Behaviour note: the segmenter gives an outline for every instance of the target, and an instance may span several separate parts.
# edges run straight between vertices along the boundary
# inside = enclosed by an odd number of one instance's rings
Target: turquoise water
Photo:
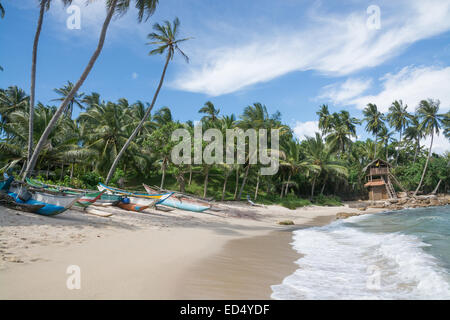
[[[405,210],[360,216],[338,221],[326,226],[294,231],[292,247],[304,256],[297,261],[299,268],[291,275],[285,278],[282,284],[272,286],[274,299],[450,299],[450,206]]]

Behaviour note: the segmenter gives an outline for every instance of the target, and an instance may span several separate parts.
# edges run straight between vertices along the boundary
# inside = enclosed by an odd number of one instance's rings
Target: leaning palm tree
[[[424,132],[426,136],[431,136],[431,140],[428,154],[427,158],[422,174],[419,184],[414,192],[414,196],[417,194],[422,185],[425,174],[428,166],[429,160],[431,156],[434,136],[435,132],[438,136],[443,121],[445,117],[443,114],[438,114],[439,110],[440,102],[439,100],[427,99],[429,100],[422,100],[419,105],[417,109],[417,114],[421,121],[419,129]]]
[[[153,108],[163,83],[169,62],[173,59],[175,52],[180,53],[188,63],[189,59],[185,53],[179,48],[179,44],[189,39],[187,38],[178,39],[178,35],[180,22],[176,17],[172,24],[168,20],[163,24],[156,23],[152,28],[156,31],[149,34],[147,38],[154,40],[148,44],[156,45],[155,44],[160,46],[149,52],[150,55],[161,54],[166,53],[166,60],[160,80],[152,101],[141,121],[135,129],[115,159],[111,167],[105,182],[108,183],[114,173],[116,167],[121,157],[131,142],[141,129]]]
[[[33,136],[32,136],[34,129],[33,130],[34,118],[35,94],[36,72],[37,55],[39,40],[42,28],[44,17],[44,13],[49,10],[50,6],[52,0],[39,0],[40,11],[39,14],[38,22],[34,38],[32,56],[31,76],[30,95],[30,101],[29,122],[28,153],[28,157],[31,157],[33,146]],[[70,5],[72,2],[72,0],[62,0],[64,6]]]
[[[381,129],[382,129],[383,125],[384,117],[382,113],[378,111],[378,109],[376,105],[371,103],[369,103],[365,109],[363,111],[364,117],[365,115],[364,121],[368,122],[367,123],[365,127],[366,131],[370,132],[375,135],[375,158],[377,154],[377,146],[378,134]]]
[[[203,116],[201,120],[204,121],[211,121],[215,122],[220,111],[220,109],[216,109],[214,105],[211,101],[207,101],[203,107],[197,112],[205,114],[207,115]]]
[[[29,159],[27,167],[24,174],[24,178],[28,176],[34,168],[39,155],[47,140],[49,135],[53,130],[62,114],[66,110],[67,106],[83,84],[89,74],[98,58],[103,48],[108,28],[114,15],[121,16],[125,14],[129,8],[130,0],[106,0],[107,14],[102,27],[97,47],[89,61],[81,76],[60,106],[40,138],[32,155]],[[160,0],[135,0],[135,5],[138,10],[138,21],[147,20],[154,12],[159,1]]]
[[[410,118],[410,115],[407,110],[407,105],[403,106],[402,100],[395,100],[389,109],[389,112],[387,116],[387,120],[389,121],[389,125],[393,128],[399,132],[399,139],[398,141],[400,145],[402,141],[402,135],[407,125]],[[396,163],[399,155],[399,151],[397,148],[396,159]]]

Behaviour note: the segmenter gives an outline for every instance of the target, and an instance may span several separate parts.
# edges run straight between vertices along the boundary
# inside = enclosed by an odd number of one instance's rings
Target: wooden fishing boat
[[[95,203],[114,205],[118,203],[121,199],[121,196],[115,195],[111,195],[105,194],[105,191],[84,190],[46,184],[39,181],[31,178],[27,178],[26,181],[29,186],[36,188],[43,188],[50,191],[59,192],[63,192],[69,194],[76,195],[81,194],[82,196],[75,205],[78,207],[87,207]]]
[[[101,191],[105,190],[108,194],[125,196],[130,199],[130,203],[143,206],[153,206],[160,203],[168,198],[174,193],[172,192],[160,194],[154,194],[150,195],[145,193],[133,192],[113,187],[107,186],[99,182],[98,189]]]
[[[34,213],[49,216],[51,216],[59,214],[71,208],[81,197],[81,195],[70,195],[62,193],[53,192],[42,189],[28,189],[21,185],[11,185],[9,189],[8,193],[16,202],[20,204],[37,205],[44,205]],[[18,196],[24,192],[25,190],[29,197],[29,198],[24,201],[23,198]]]
[[[0,194],[0,205],[1,205],[8,208],[20,211],[35,213],[40,209],[45,206],[44,204],[36,205],[17,203],[14,198],[3,191],[1,191]]]
[[[189,211],[198,212],[202,212],[210,208],[211,206],[205,202],[201,202],[197,200],[181,195],[179,196],[174,196],[159,203],[159,204],[178,209]],[[153,194],[157,193],[157,190],[153,189],[147,185],[143,184],[144,188],[149,194]]]
[[[144,206],[132,203],[127,203],[119,202],[117,205],[119,208],[130,211],[140,212],[148,208],[149,206],[144,205]]]

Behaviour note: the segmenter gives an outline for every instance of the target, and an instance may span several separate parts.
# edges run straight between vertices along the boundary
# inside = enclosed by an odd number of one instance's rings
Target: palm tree
[[[315,137],[308,137],[305,142],[306,152],[306,160],[310,165],[313,170],[312,178],[311,199],[314,197],[314,191],[317,179],[321,173],[325,173],[325,179],[324,183],[326,183],[326,179],[331,175],[346,177],[348,176],[348,170],[344,165],[342,161],[335,159],[332,152],[330,147],[323,142],[322,136],[318,133],[316,133]]]
[[[316,113],[319,117],[319,122],[318,126],[320,130],[321,130],[323,135],[327,134],[331,128],[332,117],[330,114],[328,109],[328,105],[324,104],[320,107],[320,110]]]
[[[168,21],[161,25],[157,23],[153,26],[154,32],[149,34],[147,38],[154,40],[148,44],[157,45],[161,45],[149,52],[150,55],[161,54],[166,53],[166,60],[160,80],[152,101],[141,121],[135,129],[115,159],[106,178],[106,183],[108,183],[111,178],[120,159],[130,143],[141,129],[153,108],[163,83],[169,62],[173,59],[175,52],[180,53],[188,63],[189,59],[187,56],[179,47],[179,43],[183,42],[189,39],[189,38],[178,39],[178,35],[180,22],[176,17],[172,24]]]
[[[422,185],[425,174],[428,166],[429,160],[431,156],[434,136],[435,132],[438,136],[439,134],[440,128],[445,117],[443,114],[438,114],[439,110],[440,102],[439,100],[427,99],[429,100],[422,100],[419,105],[416,111],[421,122],[420,123],[419,130],[424,132],[425,136],[431,136],[431,140],[428,154],[427,158],[422,174],[421,179],[418,186],[414,193],[414,197],[416,195]]]
[[[29,125],[28,151],[28,157],[31,157],[32,153],[33,145],[33,131],[34,117],[35,95],[36,72],[37,56],[38,46],[44,18],[44,13],[50,9],[51,0],[40,0],[40,9],[37,27],[34,38],[32,56],[31,76],[30,95],[30,101],[29,122],[28,127]],[[64,6],[70,5],[72,2],[72,0],[62,0]]]
[[[207,101],[203,107],[197,112],[205,114],[207,115],[203,116],[201,120],[204,121],[211,121],[215,122],[220,111],[220,109],[216,109],[214,105],[211,101]]]
[[[106,4],[108,11],[102,27],[97,47],[89,61],[81,76],[60,106],[40,138],[32,155],[29,159],[27,167],[24,174],[24,178],[28,176],[34,168],[38,157],[47,140],[49,135],[56,125],[58,120],[66,109],[67,106],[80,88],[88,76],[101,52],[105,41],[107,31],[112,18],[115,14],[121,16],[125,14],[129,7],[130,1],[116,0],[107,0]],[[146,21],[155,11],[159,0],[135,0],[135,4],[138,11],[138,21],[140,22],[145,18]]]
[[[407,105],[403,106],[402,100],[394,101],[389,109],[389,112],[387,116],[387,120],[389,121],[389,125],[399,132],[399,144],[403,143],[402,142],[402,135],[407,125],[411,115],[407,111]],[[397,148],[396,158],[396,162],[398,161],[399,151]]]
[[[413,163],[415,163],[419,151],[421,147],[420,145],[420,141],[424,136],[423,130],[419,130],[420,124],[419,119],[417,115],[411,115],[409,119],[408,125],[405,130],[405,138],[409,140],[414,140],[415,142],[415,150]]]
[[[368,122],[367,123],[365,127],[366,131],[370,132],[375,135],[375,158],[377,154],[377,148],[378,134],[379,132],[382,128],[384,124],[384,117],[382,113],[378,111],[378,109],[376,105],[371,103],[369,103],[365,109],[363,111],[364,117],[365,115],[364,121]]]
[[[444,125],[443,131],[445,136],[449,139],[450,139],[450,111],[449,111],[443,115],[443,127]]]
[[[236,119],[234,113],[230,116],[227,115],[220,118],[220,128],[223,135],[224,139],[226,139],[226,134],[227,130],[232,129],[235,127],[235,123]],[[225,197],[226,188],[228,179],[235,165],[232,165],[224,163],[222,165],[223,170],[225,171],[224,182],[222,190],[222,194],[221,201],[223,201]],[[223,141],[224,150],[224,154],[226,154],[228,145],[227,147],[226,141]],[[233,154],[235,153],[235,149],[229,151],[233,152]],[[235,148],[234,143],[233,146]]]
[[[385,157],[387,162],[388,160],[388,146],[390,141],[392,141],[394,133],[394,132],[388,130],[386,126],[383,126],[379,133],[381,144],[385,146]]]
[[[69,102],[64,113],[64,114],[70,118],[72,117],[73,110],[75,105],[76,105],[82,110],[84,109],[83,100],[84,93],[80,92],[81,93],[75,93],[72,98]],[[59,101],[61,102],[65,100],[72,90],[74,86],[72,82],[68,81],[66,85],[65,85],[61,88],[57,88],[53,91],[62,97],[54,99],[51,101]]]
[[[301,159],[301,147],[300,143],[296,140],[290,140],[285,141],[282,146],[283,153],[281,154],[283,159],[280,161],[280,165],[288,169],[288,179],[284,186],[282,185],[281,196],[287,196],[291,182],[291,178],[296,175],[301,171],[308,174],[318,168],[311,165],[307,160]]]
[[[0,112],[1,120],[0,124],[3,125],[9,122],[9,115],[16,111],[28,111],[29,107],[29,96],[25,92],[25,91],[21,89],[16,86],[11,86],[4,90],[0,90]]]
[[[105,102],[100,101],[100,94],[95,92],[93,92],[89,95],[84,95],[81,101],[84,105],[83,109],[86,110],[88,110],[93,107]]]

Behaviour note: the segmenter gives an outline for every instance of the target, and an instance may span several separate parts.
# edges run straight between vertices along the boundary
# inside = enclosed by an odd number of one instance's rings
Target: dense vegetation
[[[175,143],[170,140],[172,131],[178,128],[186,128],[193,133],[193,121],[184,123],[174,120],[169,107],[160,108],[144,123],[142,129],[125,152],[120,161],[111,183],[139,189],[142,182],[168,189],[180,189],[203,196],[229,200],[244,198],[248,195],[264,203],[283,202],[288,208],[310,204],[311,200],[319,204],[336,204],[339,200],[335,195],[347,199],[365,196],[365,174],[362,170],[371,160],[377,157],[388,160],[394,167],[394,173],[405,188],[413,190],[419,185],[430,150],[420,142],[423,137],[443,131],[448,137],[448,114],[438,115],[438,101],[423,100],[414,114],[410,114],[400,101],[394,102],[386,116],[379,112],[376,106],[371,104],[364,110],[365,119],[361,120],[354,118],[346,111],[330,114],[326,105],[322,106],[318,112],[320,133],[299,142],[289,127],[283,124],[279,113],[270,115],[266,107],[259,103],[245,107],[241,115],[224,115],[209,101],[200,110],[204,129],[216,128],[224,132],[231,128],[280,129],[280,169],[275,176],[259,176],[259,166],[246,163],[242,165],[174,165],[171,160],[171,150]],[[39,158],[34,176],[54,182],[81,188],[94,188],[97,183],[104,180],[116,156],[149,107],[141,101],[130,104],[125,98],[115,102],[102,100],[98,92],[87,95],[79,93],[71,101],[64,115],[59,121]],[[13,169],[18,176],[26,165],[29,110],[29,96],[19,88],[13,86],[0,91],[1,136],[0,145],[0,166],[2,171]],[[449,162],[450,154],[441,155],[431,154],[421,188],[424,193],[432,192],[441,180],[438,191],[443,192],[450,186]],[[35,109],[33,138],[37,141],[57,108],[39,103]],[[356,140],[356,127],[365,123],[367,131],[373,133],[374,138],[363,141]],[[65,87],[54,91],[63,98],[72,84],[68,83]],[[427,120],[434,115],[438,127],[426,128]],[[78,117],[72,120],[71,114],[75,106],[82,109]],[[426,112],[431,107],[431,114]]]
[[[0,171],[9,171],[20,177],[31,175],[43,180],[80,188],[94,188],[99,181],[135,189],[140,188],[142,182],[168,189],[174,189],[223,200],[238,200],[248,196],[264,203],[280,203],[290,208],[307,205],[312,202],[321,205],[333,205],[340,202],[340,198],[351,199],[366,196],[364,167],[375,158],[385,159],[393,165],[393,171],[402,185],[415,193],[446,192],[450,185],[450,154],[437,155],[431,152],[434,138],[441,132],[449,139],[449,113],[439,114],[439,100],[423,99],[412,114],[401,101],[394,101],[386,115],[380,112],[375,104],[369,103],[363,112],[364,119],[356,119],[345,110],[331,114],[325,104],[318,111],[320,133],[299,142],[289,127],[281,122],[281,113],[270,114],[265,106],[259,103],[245,107],[241,115],[224,115],[209,100],[201,109],[203,129],[214,128],[224,132],[228,129],[280,129],[280,169],[275,175],[263,176],[259,174],[260,165],[250,164],[248,150],[243,164],[229,164],[175,165],[171,160],[171,150],[175,144],[170,138],[174,129],[185,128],[193,135],[194,129],[192,120],[184,123],[174,120],[168,107],[161,108],[151,115],[168,66],[176,53],[189,60],[178,44],[190,38],[178,38],[180,23],[178,19],[153,26],[154,31],[148,35],[153,47],[149,54],[165,54],[165,64],[151,103],[140,102],[130,103],[124,97],[116,102],[103,100],[99,93],[83,94],[79,90],[92,69],[103,48],[106,34],[112,17],[125,15],[130,5],[130,1],[111,0],[106,2],[107,14],[99,38],[98,44],[88,64],[77,81],[55,90],[59,107],[35,103],[35,78],[37,50],[42,24],[52,0],[40,0],[40,13],[33,45],[30,97],[23,89],[16,86],[0,89]],[[138,23],[147,20],[156,10],[159,0],[134,0]],[[363,141],[357,140],[356,125],[363,125],[374,138]],[[72,115],[75,107],[82,111],[75,120]],[[421,145],[425,137],[431,137],[429,146]],[[6,13],[0,0],[0,19]],[[67,6],[72,0],[61,0]]]

